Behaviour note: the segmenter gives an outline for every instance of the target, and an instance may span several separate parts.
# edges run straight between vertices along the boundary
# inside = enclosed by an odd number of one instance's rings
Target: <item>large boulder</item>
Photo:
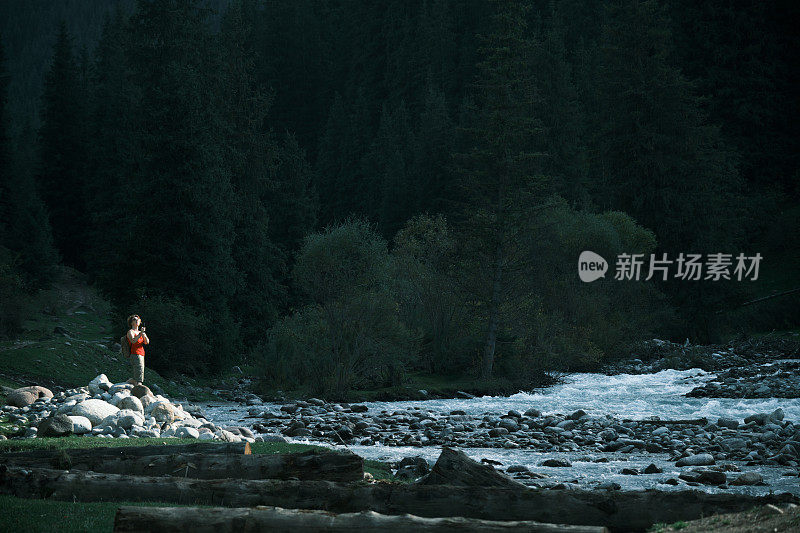
[[[113,384],[110,381],[105,374],[100,374],[89,383],[88,387],[92,395],[103,394],[101,393],[109,391]]]
[[[154,396],[151,390],[147,386],[140,384],[134,386],[131,390],[131,395],[140,398],[145,395]]]
[[[759,425],[763,425],[770,419],[770,414],[766,413],[755,413],[750,415],[744,419],[745,424],[752,422],[754,422]]]
[[[469,458],[464,452],[444,446],[440,456],[430,472],[417,483],[424,485],[487,486],[517,488],[524,488],[525,486],[493,468],[489,465],[479,463]]]
[[[730,482],[730,485],[754,485],[759,484],[763,482],[763,478],[760,473],[754,472],[745,472],[740,475],[736,478]]]
[[[739,421],[734,419],[728,418],[719,418],[717,422],[717,426],[726,428],[731,429],[736,429],[739,425]]]
[[[142,395],[139,399],[142,404],[143,408],[147,411],[148,406],[158,401],[154,396],[150,394]]]
[[[175,413],[174,409],[170,403],[165,401],[158,401],[148,405],[148,414],[161,424],[168,423],[166,424],[172,423],[175,419]]]
[[[229,431],[223,429],[219,429],[216,435],[221,441],[227,442],[238,443],[242,441],[242,437],[236,435]]]
[[[785,416],[784,412],[782,408],[778,408],[769,415],[769,420],[773,422],[779,422],[783,420]]]
[[[37,436],[42,437],[60,437],[72,434],[73,432],[73,422],[66,414],[57,414],[53,416],[45,419],[39,423]]]
[[[118,412],[118,408],[100,399],[89,399],[76,405],[72,412],[73,415],[86,417],[90,420],[93,426],[100,424],[104,419]]]
[[[176,437],[181,438],[191,438],[198,439],[200,434],[197,429],[189,427],[179,427],[175,433]]]
[[[700,454],[692,455],[679,459],[676,463],[676,467],[689,466],[703,466],[716,464],[714,458],[711,454],[705,453]]]
[[[39,399],[44,398],[52,398],[53,394],[50,390],[44,387],[36,386],[29,386],[16,389],[9,393],[6,400],[6,404],[21,408],[32,404]]]
[[[416,456],[412,457],[405,457],[398,463],[397,467],[398,473],[402,471],[404,475],[398,477],[403,477],[416,478],[429,473],[431,469],[427,461],[422,456]]]
[[[130,392],[134,385],[127,383],[116,383],[118,384],[113,384],[110,388],[108,392],[112,394],[112,395],[117,393],[121,391],[125,391]]]
[[[72,415],[68,417],[73,423],[73,434],[79,435],[91,432],[92,428],[92,424],[90,420],[83,416],[76,416]]]
[[[100,425],[116,428],[130,429],[134,426],[143,426],[145,421],[144,416],[137,411],[127,410],[121,410],[105,418]]]
[[[113,405],[119,407],[119,403],[124,399],[130,396],[128,391],[120,391],[113,394],[107,401]]]
[[[727,477],[725,473],[712,470],[701,470],[697,479],[698,482],[703,484],[710,485],[721,485],[726,483]]]
[[[124,410],[129,410],[136,411],[140,413],[144,413],[144,408],[141,400],[134,396],[127,396],[118,402],[116,405],[119,409]]]

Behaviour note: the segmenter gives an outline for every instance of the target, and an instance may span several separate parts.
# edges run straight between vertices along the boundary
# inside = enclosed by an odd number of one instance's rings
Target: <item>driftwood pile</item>
[[[319,451],[277,455],[249,455],[249,448],[239,444],[221,445],[199,445],[161,447],[107,448],[61,452],[39,451],[0,455],[0,492],[20,497],[78,501],[142,501],[217,506],[205,509],[120,507],[116,517],[115,531],[223,532],[236,530],[363,531],[389,527],[397,531],[516,531],[571,532],[642,531],[657,522],[672,522],[720,513],[740,511],[759,504],[797,501],[790,495],[760,497],[700,492],[549,490],[529,488],[488,466],[472,461],[461,451],[445,448],[430,473],[415,484],[371,483],[364,479],[363,459],[349,452]]]
[[[147,501],[225,506],[216,508],[170,507],[156,508],[120,507],[115,520],[115,531],[223,532],[245,530],[340,531],[369,531],[390,526],[396,532],[512,531],[593,533],[607,531],[604,527],[539,523],[531,520],[494,520],[470,516],[464,517],[451,505],[437,506],[447,503],[447,491],[440,487],[417,494],[413,485],[371,484],[365,481],[362,458],[348,451],[313,451],[270,455],[252,454],[249,444],[198,444],[172,446],[115,447],[65,450],[40,450],[0,454],[0,493],[29,498],[43,498],[68,501]],[[525,488],[488,466],[476,464],[481,476],[464,478],[466,482],[491,482],[492,475]],[[424,501],[428,492],[439,494],[429,504]],[[402,490],[397,499],[391,493],[397,489]],[[416,510],[424,516],[410,514]]]

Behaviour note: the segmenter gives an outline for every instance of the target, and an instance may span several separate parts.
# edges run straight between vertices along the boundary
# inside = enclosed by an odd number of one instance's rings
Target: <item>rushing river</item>
[[[513,409],[523,412],[530,408],[539,409],[544,414],[569,413],[581,408],[592,416],[612,415],[619,418],[640,419],[655,416],[665,419],[686,419],[706,417],[711,421],[723,417],[741,420],[750,414],[782,408],[788,421],[800,422],[800,399],[771,398],[767,399],[691,398],[683,395],[702,383],[713,380],[716,375],[697,368],[685,371],[667,370],[652,374],[632,375],[572,374],[562,383],[534,393],[521,392],[508,397],[386,402],[368,402],[369,414],[417,407],[442,413],[458,410],[474,415],[503,415]],[[684,490],[686,485],[672,486],[658,483],[663,479],[676,476],[687,468],[677,468],[666,453],[613,453],[596,451],[554,452],[541,453],[523,449],[483,448],[461,448],[465,453],[476,460],[489,459],[501,462],[504,468],[514,464],[525,465],[535,472],[545,473],[560,481],[578,480],[580,487],[591,487],[595,482],[614,481],[626,489],[657,488],[661,490]],[[735,463],[744,471],[759,472],[769,486],[730,487],[723,490],[708,486],[694,488],[710,492],[744,492],[752,494],[791,492],[800,495],[799,478],[782,475],[794,469],[784,466],[747,466],[742,461],[721,461]],[[402,447],[348,445],[348,449],[368,459],[395,461],[407,456],[421,455],[433,464],[439,455],[440,447]],[[238,404],[221,403],[203,404],[203,409],[216,424],[251,426],[255,419],[247,418],[249,407]],[[640,472],[652,462],[663,469],[661,474],[621,475],[621,468],[637,468]],[[549,458],[569,459],[573,466],[565,468],[538,466],[541,461]],[[344,448],[306,438],[296,438],[288,440]],[[609,463],[594,463],[589,459],[608,457]],[[265,404],[264,409],[279,408],[278,404]]]

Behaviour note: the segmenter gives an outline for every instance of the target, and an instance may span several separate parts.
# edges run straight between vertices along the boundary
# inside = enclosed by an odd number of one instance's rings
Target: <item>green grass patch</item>
[[[0,494],[0,530],[30,533],[49,533],[56,531],[67,533],[113,531],[114,518],[119,507],[126,506],[158,507],[163,506],[189,506],[177,504],[167,504],[155,502],[68,502],[49,500],[39,500],[19,498]]]
[[[392,474],[390,466],[386,463],[374,460],[364,460],[364,471],[372,474],[375,479],[395,480],[394,475]]]

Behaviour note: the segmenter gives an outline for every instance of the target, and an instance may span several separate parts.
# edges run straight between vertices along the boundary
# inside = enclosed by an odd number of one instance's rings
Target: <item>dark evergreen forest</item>
[[[48,287],[58,264],[82,271],[112,302],[122,331],[127,313],[140,313],[153,339],[147,363],[161,371],[210,375],[237,364],[253,365],[266,388],[299,389],[327,395],[402,384],[411,373],[501,379],[523,388],[545,382],[552,371],[590,370],[654,337],[708,343],[800,324],[798,293],[742,307],[743,302],[800,287],[800,133],[798,129],[798,3],[788,1],[588,0],[218,0],[2,1],[0,9],[0,335],[13,339],[25,319],[31,294]],[[763,256],[758,280],[613,279],[614,260],[620,253],[675,258],[681,253]],[[575,275],[578,255],[590,249],[612,263],[605,278],[586,284]]]

